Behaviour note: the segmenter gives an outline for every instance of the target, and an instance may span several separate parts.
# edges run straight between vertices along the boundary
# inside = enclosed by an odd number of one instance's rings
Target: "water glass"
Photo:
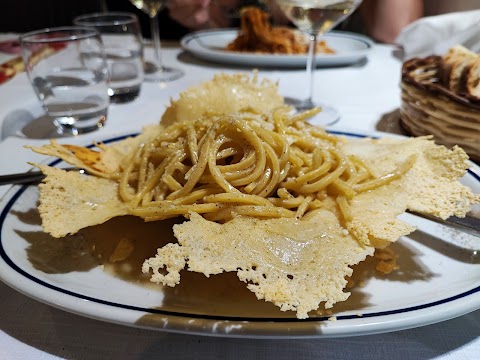
[[[76,135],[90,132],[102,128],[106,122],[109,103],[108,88],[109,77],[106,59],[100,33],[94,29],[75,27],[61,27],[40,30],[27,33],[20,37],[23,61],[30,81],[47,114],[52,117],[59,133],[68,133]]]
[[[74,24],[82,26],[93,27],[101,33],[106,53],[110,76],[110,86],[109,90],[110,100],[113,103],[123,103],[132,101],[139,96],[142,82],[144,78],[143,61],[143,46],[140,28],[137,16],[134,14],[123,12],[108,12],[104,13],[98,13],[88,14],[77,17],[73,20]]]

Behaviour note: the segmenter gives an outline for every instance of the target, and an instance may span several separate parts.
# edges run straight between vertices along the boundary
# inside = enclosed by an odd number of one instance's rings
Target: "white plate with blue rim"
[[[181,283],[172,289],[150,284],[139,268],[143,260],[155,254],[156,248],[174,240],[171,233],[172,221],[146,223],[133,217],[118,218],[62,239],[54,239],[42,231],[40,218],[37,209],[38,191],[36,186],[14,186],[0,201],[0,279],[23,294],[60,309],[95,319],[126,325],[164,331],[215,336],[269,338],[336,337],[382,333],[423,326],[457,317],[480,308],[480,252],[465,249],[464,245],[474,242],[478,245],[479,239],[462,232],[405,213],[404,220],[413,222],[419,229],[391,245],[398,259],[399,270],[387,276],[382,276],[375,272],[367,272],[362,279],[363,286],[353,287],[349,299],[335,307],[335,311],[326,315],[311,313],[308,319],[298,320],[292,312],[282,312],[272,304],[260,301],[231,273],[207,277],[183,271]],[[480,193],[480,167],[473,165],[461,181],[476,193]],[[134,255],[124,258],[114,251],[121,240],[126,238],[134,247]],[[334,134],[350,137],[387,136],[380,133],[350,133],[338,131]],[[52,161],[51,166],[66,166],[60,161]],[[123,139],[116,138],[104,141],[109,143]]]
[[[289,54],[270,54],[239,52],[230,51],[226,50],[227,45],[237,37],[238,29],[228,29],[222,30],[214,29],[212,30],[206,30],[190,33],[181,39],[181,44],[182,48],[196,57],[210,62],[251,67],[257,67],[298,68],[305,67],[307,62],[307,54],[302,54],[297,55]],[[360,62],[367,57],[374,45],[371,39],[363,35],[346,32],[336,31],[331,31],[318,39],[325,41],[328,47],[332,48],[336,52],[332,54],[319,53],[316,57],[316,61],[317,67],[347,66]]]

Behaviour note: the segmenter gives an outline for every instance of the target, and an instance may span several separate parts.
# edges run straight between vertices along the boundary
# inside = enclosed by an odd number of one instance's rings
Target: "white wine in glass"
[[[154,63],[146,63],[145,72],[145,80],[150,81],[154,81],[165,82],[175,80],[183,76],[183,72],[179,69],[163,66],[160,37],[158,18],[158,13],[166,4],[167,0],[129,0],[133,5],[144,12],[150,17],[151,35],[154,48]]]
[[[306,100],[295,100],[290,102],[299,110],[307,110],[318,106],[322,108],[322,112],[314,120],[322,125],[330,125],[338,121],[340,115],[334,108],[322,104],[318,104],[313,101],[314,90],[314,73],[316,65],[316,51],[318,36],[326,33],[350,15],[360,4],[362,0],[275,0],[279,7],[289,20],[300,30],[308,34],[309,40],[309,47],[307,60],[306,71],[309,83],[309,94]]]

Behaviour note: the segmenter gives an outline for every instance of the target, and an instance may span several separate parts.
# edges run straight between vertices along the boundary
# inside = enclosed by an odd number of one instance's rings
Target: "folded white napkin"
[[[396,39],[396,44],[403,46],[405,59],[416,57],[423,57],[434,54],[439,55],[443,54],[450,48],[455,45],[460,44],[475,52],[480,52],[480,10],[474,10],[470,11],[457,12],[440,15],[421,18],[405,27]]]

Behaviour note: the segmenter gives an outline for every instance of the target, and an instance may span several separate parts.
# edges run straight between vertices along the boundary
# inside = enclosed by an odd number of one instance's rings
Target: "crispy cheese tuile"
[[[111,180],[83,175],[77,172],[69,172],[52,167],[37,165],[47,177],[39,186],[40,192],[40,204],[38,208],[42,219],[42,225],[45,231],[55,237],[62,237],[74,233],[83,228],[103,223],[112,218],[128,214],[128,206],[119,199],[118,192],[118,184]]]
[[[299,220],[287,218],[265,220],[243,217],[238,217],[223,225],[206,220],[196,213],[191,214],[190,221],[174,226],[174,232],[179,244],[169,244],[159,250],[156,256],[145,261],[143,271],[147,273],[153,270],[152,281],[173,287],[180,282],[180,271],[187,265],[189,271],[202,273],[207,276],[232,271],[236,272],[239,279],[247,283],[247,287],[260,299],[271,302],[284,311],[291,310],[296,311],[298,318],[307,318],[309,311],[317,309],[320,303],[325,302],[325,308],[331,308],[334,303],[346,300],[350,294],[343,291],[348,281],[344,278],[352,274],[350,266],[358,263],[374,253],[374,248],[370,246],[363,246],[352,236],[343,232],[336,215],[328,211],[320,211],[307,219]],[[166,266],[167,274],[160,272]]]
[[[383,247],[414,230],[412,226],[395,218],[407,210],[411,210],[445,219],[451,216],[463,217],[470,209],[471,205],[480,202],[480,195],[474,195],[469,188],[465,186],[458,181],[466,172],[469,167],[468,157],[463,150],[457,147],[450,150],[443,146],[439,146],[427,137],[404,139],[365,139],[346,142],[343,150],[348,154],[354,154],[362,158],[378,176],[394,172],[399,165],[410,157],[415,155],[415,162],[405,175],[389,184],[367,192],[359,194],[352,199],[350,204],[354,219],[348,224],[348,228],[360,241],[379,247]]]
[[[252,77],[247,74],[216,74],[212,80],[203,83],[198,86],[192,87],[181,93],[179,99],[175,101],[172,100],[161,119],[161,124],[167,126],[179,121],[197,119],[208,114],[230,114],[238,112],[242,110],[249,109],[258,113],[269,113],[274,109],[278,107],[284,106],[283,97],[278,94],[278,85],[275,83],[266,79],[259,81],[256,74]]]

